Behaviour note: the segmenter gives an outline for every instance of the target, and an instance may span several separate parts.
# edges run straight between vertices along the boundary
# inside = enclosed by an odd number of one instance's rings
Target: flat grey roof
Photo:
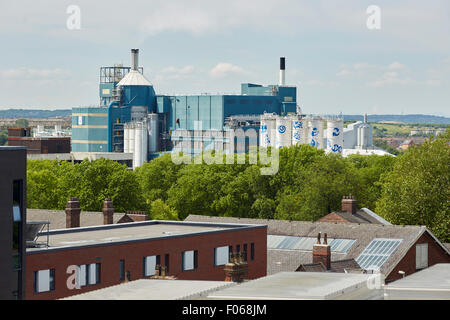
[[[209,294],[208,299],[279,299],[287,300],[296,299],[338,299],[345,295],[351,295],[353,299],[364,298],[381,298],[383,293],[368,289],[367,280],[371,275],[361,274],[328,273],[320,272],[281,272],[276,274],[247,282]],[[355,292],[361,293],[355,295]]]
[[[39,251],[75,247],[79,247],[136,241],[193,235],[215,232],[224,232],[234,230],[241,230],[251,228],[264,228],[267,226],[255,225],[233,224],[205,223],[174,221],[165,221],[153,220],[151,221],[137,222],[87,227],[53,230],[49,231],[49,248],[27,248],[27,253],[31,253]],[[39,233],[40,238],[46,239],[47,231]]]
[[[412,274],[389,284],[384,287],[384,295],[386,300],[424,300],[428,299],[437,300],[450,300],[450,264],[437,264],[423,270]]]
[[[28,147],[20,146],[0,146],[0,151],[7,150],[26,150],[27,148]]]
[[[150,279],[143,279],[134,281],[93,291],[87,293],[71,296],[62,300],[172,300],[195,299],[207,294],[215,290],[236,285],[232,282],[212,281],[175,280]]]

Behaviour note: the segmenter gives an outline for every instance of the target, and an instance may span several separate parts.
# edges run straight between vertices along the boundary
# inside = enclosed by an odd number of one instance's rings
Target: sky
[[[139,63],[158,94],[240,93],[240,83],[277,84],[279,79],[279,57],[286,56],[286,84],[297,86],[297,101],[304,113],[325,114],[411,114],[418,113],[450,116],[450,0],[370,0],[307,0],[229,0],[225,1],[205,0],[130,0],[124,1],[50,0],[32,1],[18,0],[10,1],[0,0],[0,108],[22,107],[26,108],[57,109],[99,104],[98,87],[100,67],[122,63],[129,66],[131,48],[140,48]],[[380,11],[372,11],[369,6],[376,6]]]

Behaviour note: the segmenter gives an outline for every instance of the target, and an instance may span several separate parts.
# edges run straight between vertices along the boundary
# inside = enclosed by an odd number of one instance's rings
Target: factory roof
[[[145,76],[136,70],[130,70],[130,72],[116,85],[119,86],[150,86],[152,85],[149,80],[146,79]]]
[[[263,224],[268,226],[267,232],[268,236],[273,235],[281,235],[299,237],[317,237],[317,233],[327,233],[328,238],[355,240],[351,247],[346,251],[331,251],[331,260],[335,261],[347,259],[355,259],[359,263],[358,258],[374,239],[378,239],[386,241],[396,242],[396,246],[394,250],[386,259],[380,267],[380,272],[387,276],[406,254],[408,251],[424,233],[428,233],[442,249],[449,253],[448,249],[424,226],[404,226],[394,225],[372,224],[315,222],[297,221],[256,219],[224,217],[214,217],[194,215],[189,215],[185,221],[234,223],[255,224]],[[268,248],[267,257],[267,274],[273,274],[284,271],[294,271],[302,264],[307,264],[312,263],[312,243],[310,250],[295,250],[273,249]]]
[[[348,211],[342,212],[333,212],[328,215],[333,215],[334,214],[339,216],[346,221],[352,223],[367,223],[380,224],[391,225],[391,223],[390,223],[369,209],[365,208],[362,208],[354,213],[346,212]],[[322,219],[323,219],[329,216],[327,215],[318,220],[320,223]]]
[[[402,279],[392,282],[384,287],[385,295],[385,299],[441,299],[450,300],[450,264],[436,264],[419,272],[416,272]]]
[[[393,156],[395,156],[383,150],[377,149],[343,149],[342,153],[343,157],[345,157],[353,154],[366,155],[382,155],[380,156],[386,155]]]
[[[234,282],[210,281],[178,280],[169,280],[141,279],[138,280],[85,293],[66,298],[63,300],[174,300],[195,299],[206,295],[212,291],[236,285]]]
[[[345,260],[331,261],[331,267],[329,271],[332,272],[345,273],[357,270],[359,271],[363,271],[358,264],[354,259],[343,259]],[[320,262],[318,263],[303,264],[298,267],[296,271],[315,272],[327,272],[327,270],[323,263]]]
[[[272,299],[294,300],[311,299],[323,300],[340,299],[382,299],[382,290],[370,290],[367,285],[367,281],[371,275],[361,274],[328,273],[318,272],[282,272],[276,274],[250,281],[214,292],[208,295],[207,299],[237,299],[241,300],[248,299],[257,300]]]
[[[27,221],[49,221],[50,223],[49,227],[51,230],[58,229],[62,229],[66,228],[66,215],[64,210],[33,209],[27,209]],[[98,212],[82,211],[80,215],[80,227],[98,226],[104,224],[104,218],[102,212]],[[116,224],[125,214],[123,213],[113,213],[113,223]]]
[[[231,231],[236,230],[243,230],[251,228],[264,228],[267,226],[236,224],[202,223],[173,221],[165,221],[154,220],[148,221],[117,224],[112,224],[97,226],[52,230],[48,232],[49,243],[49,247],[27,248],[27,253],[39,252],[42,251],[96,246],[139,241],[152,240],[210,233]],[[44,239],[47,237],[47,232],[42,232],[38,235]]]

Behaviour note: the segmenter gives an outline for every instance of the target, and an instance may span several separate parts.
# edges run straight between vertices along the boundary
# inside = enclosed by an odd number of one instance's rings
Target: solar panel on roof
[[[372,240],[369,244],[363,251],[356,260],[362,269],[369,270],[376,270],[380,268],[387,260],[390,256],[397,248],[401,244],[402,239],[381,239],[377,238]]]
[[[267,238],[267,248],[270,249],[298,250],[312,251],[313,245],[317,242],[317,238],[313,237],[300,237],[290,236],[268,235]],[[331,248],[332,252],[346,253],[351,247],[355,241],[350,239],[338,239],[328,238],[328,242]]]

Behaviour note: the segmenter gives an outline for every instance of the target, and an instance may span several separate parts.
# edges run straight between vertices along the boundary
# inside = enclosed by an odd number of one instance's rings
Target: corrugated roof
[[[130,70],[130,72],[116,85],[119,86],[150,86],[152,85],[149,80],[146,79],[144,75],[143,75],[139,72],[135,70]]]
[[[424,232],[428,232],[434,237],[425,226],[408,226],[373,224],[339,223],[317,222],[274,220],[222,217],[214,217],[195,215],[189,215],[185,221],[194,221],[232,223],[263,224],[268,226],[267,235],[285,235],[303,237],[316,237],[319,232],[327,234],[329,238],[350,239],[356,240],[346,254],[332,253],[332,260],[352,259],[356,259],[374,238],[402,239],[401,243],[385,262],[380,269],[381,273],[387,276],[404,256],[410,248]],[[311,252],[305,252],[290,250],[268,250],[267,261],[267,273],[270,274],[283,271],[293,271],[301,264],[312,262],[312,256]],[[445,251],[445,247],[436,239],[436,240]]]

